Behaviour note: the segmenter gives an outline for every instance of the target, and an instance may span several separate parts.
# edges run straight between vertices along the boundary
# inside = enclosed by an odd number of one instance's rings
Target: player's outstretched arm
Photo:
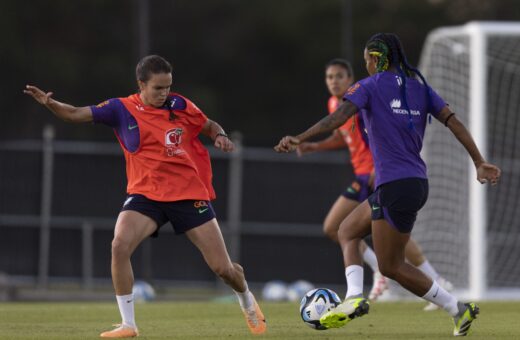
[[[273,148],[278,152],[291,152],[296,150],[297,146],[309,138],[319,134],[329,132],[341,126],[358,111],[358,107],[348,100],[346,100],[340,105],[336,111],[320,120],[320,121],[302,133],[297,136],[287,136],[282,138],[278,144]]]
[[[214,121],[208,119],[200,132],[213,140],[216,148],[221,150],[225,152],[230,152],[234,150],[234,143],[229,138],[222,127]]]
[[[467,151],[472,159],[475,165],[477,173],[477,180],[481,183],[485,183],[489,182],[493,185],[497,185],[501,172],[501,170],[496,166],[485,161],[474,141],[471,135],[462,122],[460,122],[452,111],[446,106],[441,111],[437,117],[439,121],[447,126],[457,139],[464,147]]]
[[[93,119],[90,107],[75,107],[71,105],[57,101],[52,98],[53,92],[48,92],[46,93],[37,87],[35,86],[27,85],[24,92],[34,98],[39,103],[46,107],[62,120],[68,122],[77,123],[92,122]]]

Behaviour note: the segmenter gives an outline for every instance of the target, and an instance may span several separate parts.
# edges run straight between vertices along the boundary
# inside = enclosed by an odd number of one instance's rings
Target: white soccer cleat
[[[370,302],[371,300],[372,302],[377,300],[379,296],[388,289],[388,282],[386,278],[378,271],[374,272],[373,279],[373,285],[368,297]]]
[[[450,292],[453,290],[453,284],[442,277],[439,277],[436,281],[439,285],[447,291]],[[440,307],[435,304],[431,302],[430,302],[422,309],[425,311],[434,311],[439,309]]]

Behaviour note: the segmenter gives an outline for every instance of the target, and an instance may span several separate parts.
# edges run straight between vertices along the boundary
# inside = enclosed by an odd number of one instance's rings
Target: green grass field
[[[451,319],[442,311],[422,312],[423,303],[409,303],[377,303],[372,305],[370,314],[355,320],[343,328],[324,331],[314,331],[303,324],[298,313],[298,305],[293,303],[262,303],[268,322],[268,333],[260,338],[274,339],[451,339],[452,325]],[[99,333],[110,328],[112,323],[119,322],[119,314],[115,303],[74,303],[0,303],[0,339],[97,339]],[[249,334],[238,305],[229,303],[201,302],[190,303],[182,302],[159,302],[136,305],[137,319],[141,334],[140,339],[237,339],[258,338]],[[520,339],[520,303],[496,302],[480,303],[481,313],[473,326],[469,336],[474,339]]]

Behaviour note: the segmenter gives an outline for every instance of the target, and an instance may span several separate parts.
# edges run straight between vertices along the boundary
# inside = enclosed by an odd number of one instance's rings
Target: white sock
[[[134,294],[127,294],[129,295],[116,296],[117,301],[122,319],[122,324],[131,327],[136,328],[135,318],[134,311]]]
[[[252,294],[249,290],[247,284],[246,285],[246,290],[242,293],[235,291],[235,295],[236,294],[239,301],[239,303],[242,309],[247,309],[251,308],[254,304],[254,299]]]
[[[456,298],[439,285],[434,280],[430,289],[422,298],[433,303],[447,311],[451,316],[456,316],[458,312],[458,302]]]
[[[368,264],[374,273],[379,271],[378,264],[376,256],[374,252],[368,245],[363,253],[363,258],[364,262]]]
[[[441,276],[438,273],[430,263],[428,260],[425,260],[422,264],[417,267],[419,269],[431,278],[433,279],[431,280],[439,280],[437,279]]]
[[[347,288],[346,299],[352,296],[363,295],[363,267],[358,265],[351,265],[346,267],[345,272],[347,283]]]

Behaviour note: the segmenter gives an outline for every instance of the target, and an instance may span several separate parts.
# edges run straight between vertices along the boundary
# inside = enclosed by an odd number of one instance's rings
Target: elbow
[[[74,121],[73,117],[69,116],[63,116],[65,117],[61,117],[61,120],[67,123],[74,123]]]

